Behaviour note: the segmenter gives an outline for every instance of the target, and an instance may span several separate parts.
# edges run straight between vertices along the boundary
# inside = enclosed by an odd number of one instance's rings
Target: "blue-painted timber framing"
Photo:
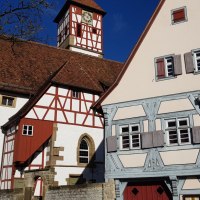
[[[200,152],[195,163],[190,163],[182,165],[173,165],[165,166],[159,152],[195,149],[200,149],[200,144],[195,145],[191,144],[178,146],[167,146],[155,148],[145,149],[140,149],[120,150],[119,133],[120,135],[119,127],[122,125],[134,123],[140,123],[142,133],[144,131],[143,122],[144,121],[148,120],[148,131],[152,132],[156,130],[156,119],[161,119],[161,126],[162,130],[165,130],[164,120],[168,118],[173,118],[188,117],[190,122],[190,127],[194,127],[193,119],[193,115],[200,115],[200,107],[196,100],[200,93],[199,91],[190,92],[170,95],[132,101],[123,102],[110,105],[103,106],[105,121],[105,138],[106,138],[112,135],[112,126],[116,127],[116,133],[118,147],[116,152],[108,153],[105,144],[105,166],[106,168],[105,179],[115,179],[116,189],[116,200],[123,200],[123,193],[126,186],[129,182],[140,181],[147,179],[153,180],[158,179],[163,180],[166,184],[171,192],[174,200],[178,200],[180,194],[199,194],[200,190],[182,190],[184,183],[187,178],[200,178]],[[162,114],[158,114],[159,109],[162,102],[176,100],[180,100],[183,99],[188,99],[194,108],[190,110],[184,110],[176,112],[170,112]],[[118,157],[122,155],[143,154],[147,154],[145,162],[143,167],[125,168]],[[119,108],[131,107],[132,106],[142,106],[146,115],[147,116],[140,116],[117,120],[113,120]]]

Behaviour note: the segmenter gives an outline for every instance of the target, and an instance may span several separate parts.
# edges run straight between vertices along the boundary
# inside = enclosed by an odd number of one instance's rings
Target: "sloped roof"
[[[74,2],[87,6],[91,8],[93,8],[100,11],[105,12],[94,0],[72,0],[70,1]]]
[[[54,22],[58,23],[63,16],[64,14],[67,10],[71,4],[77,5],[90,10],[96,11],[97,13],[101,13],[103,16],[107,13],[93,0],[67,0],[66,2],[56,17],[55,16]]]
[[[4,90],[14,92],[25,94],[33,94],[44,84],[45,80],[57,70],[65,63],[67,63],[52,81],[56,83],[88,90],[98,93],[103,93],[102,82],[108,86],[109,86],[114,82],[122,68],[122,63],[90,56],[64,49],[52,47],[34,42],[22,41],[19,40],[14,42],[6,37],[0,37],[0,90]]]

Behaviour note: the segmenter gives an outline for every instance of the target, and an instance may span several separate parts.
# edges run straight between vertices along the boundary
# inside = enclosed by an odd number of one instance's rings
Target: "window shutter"
[[[174,58],[174,75],[181,75],[182,73],[182,66],[181,59],[181,55],[175,55]]]
[[[176,22],[182,21],[185,20],[185,10],[184,9],[180,9],[180,10],[173,11],[173,21]]]
[[[145,132],[147,133],[143,133],[141,134],[142,142],[142,148],[152,148],[153,146],[153,136],[152,132]]]
[[[164,146],[164,132],[162,131],[157,131],[153,132],[153,146],[155,147],[159,147]]]
[[[193,127],[192,130],[192,139],[194,144],[199,144],[200,142],[200,126],[195,126],[197,127]]]
[[[117,141],[116,136],[111,136],[107,138],[107,151],[108,153],[112,152],[116,152],[117,150]]]
[[[161,58],[156,60],[157,71],[157,75],[158,79],[160,78],[164,78],[165,76],[165,67],[164,58]]]
[[[185,61],[186,73],[188,74],[189,73],[193,73],[194,72],[194,68],[193,57],[191,52],[186,53],[184,55]]]

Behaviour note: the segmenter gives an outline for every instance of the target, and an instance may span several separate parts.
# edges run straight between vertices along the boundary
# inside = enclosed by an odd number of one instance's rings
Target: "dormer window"
[[[1,96],[1,105],[4,106],[11,107],[15,107],[16,101],[17,100],[13,97],[7,96],[2,95],[4,96]]]
[[[33,136],[33,126],[31,125],[23,125],[22,135],[31,136]]]
[[[186,11],[186,7],[181,7],[183,8],[177,8],[179,9],[172,10],[171,14],[172,16],[172,24],[174,24],[182,22],[187,21]]]

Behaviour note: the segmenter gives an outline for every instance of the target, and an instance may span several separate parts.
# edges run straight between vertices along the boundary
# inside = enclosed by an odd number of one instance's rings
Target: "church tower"
[[[79,52],[94,56],[101,57],[103,56],[102,45],[103,34],[102,29],[102,17],[106,14],[104,10],[93,0],[67,0],[65,4],[59,13],[56,17],[54,21],[58,24],[58,35],[57,46],[63,48],[69,49],[73,51]]]

